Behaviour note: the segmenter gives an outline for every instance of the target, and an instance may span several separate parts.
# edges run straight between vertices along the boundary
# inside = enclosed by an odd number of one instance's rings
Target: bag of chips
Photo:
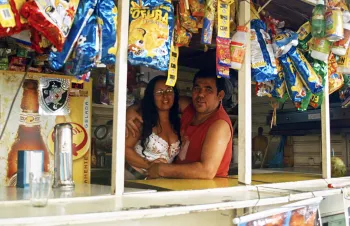
[[[290,51],[289,50],[288,55],[293,63],[294,66],[300,75],[303,82],[308,89],[314,94],[322,91],[323,89],[322,82],[321,78],[317,75],[309,63],[301,52],[294,47],[292,47]]]
[[[186,30],[186,29],[181,26],[179,14],[179,7],[177,7],[177,13],[175,29],[174,38],[175,45],[179,47],[184,46],[188,47],[190,43],[191,37],[192,39],[192,34]]]
[[[191,15],[189,10],[187,9],[186,8],[185,4],[185,0],[180,0],[179,3],[179,8],[181,25],[187,30],[193,33],[198,33],[197,21],[195,17]]]
[[[333,53],[329,58],[328,63],[329,61],[328,66],[326,65],[328,64],[323,61],[317,60],[312,58],[310,55],[306,55],[306,56],[312,67],[317,75],[321,77],[323,88],[325,84],[325,76],[327,76],[327,66],[329,70],[331,67],[329,66],[332,61],[332,56],[334,57]],[[321,106],[323,101],[324,92],[318,92],[320,93],[312,94],[311,99],[309,105],[316,109],[317,108]]]
[[[294,32],[289,30],[286,30],[281,32],[274,37],[272,46],[274,51],[275,57],[277,58],[285,54],[290,50],[292,46],[297,46],[298,44],[298,34]]]
[[[214,23],[216,12],[218,0],[207,0],[205,4],[205,16],[204,16],[202,32],[201,37],[201,43],[204,44],[210,44],[212,43],[212,39],[214,27]]]
[[[52,43],[48,40],[40,33],[36,31],[33,29],[31,29],[31,38],[30,36],[31,44],[31,48],[35,50],[36,52],[41,54],[46,52],[47,53],[48,53],[50,48],[52,45]]]
[[[273,89],[271,93],[272,97],[274,97],[278,99],[283,97],[286,91],[286,88],[284,74],[283,68],[279,60],[277,58],[276,62],[277,66],[277,76],[275,80],[273,80]]]
[[[70,31],[77,9],[80,0],[73,0],[67,1],[65,0],[49,1],[29,0],[23,4],[20,12],[23,17],[27,18],[29,25],[42,34],[55,46],[58,51],[62,51],[64,43]]]
[[[80,0],[77,12],[69,34],[61,52],[58,52],[57,49],[53,48],[50,54],[49,61],[51,69],[57,70],[61,69],[67,61],[76,45],[82,31],[86,25],[87,22],[93,13],[97,4],[97,0]]]
[[[343,86],[344,82],[343,76],[342,73],[334,73],[330,75],[329,76],[329,94],[331,94],[338,90]]]
[[[145,0],[131,0],[130,15],[129,37],[128,48],[128,59],[131,65],[142,65],[163,71],[167,71],[170,57],[170,50],[174,25],[174,13],[173,6],[170,0],[159,1]]]
[[[344,86],[340,89],[339,94],[340,99],[343,101],[341,105],[342,105],[343,109],[344,108],[348,107],[350,103],[350,76],[349,74],[345,74],[343,75],[344,81]]]
[[[269,34],[265,32],[266,26],[262,20],[251,20],[251,57],[252,79],[253,81],[260,82],[269,81],[273,80],[277,77],[276,62],[273,52],[271,41]]]
[[[296,108],[299,108],[303,99],[306,97],[307,91],[302,82],[290,59],[290,58],[285,55],[279,58],[279,59],[283,68],[284,72],[287,90],[288,94],[290,98],[293,102],[295,104]]]
[[[308,21],[301,26],[297,32],[298,36],[298,48],[304,51],[308,51],[309,47],[308,44],[309,42],[312,38],[311,29],[311,25],[309,21]]]
[[[116,55],[117,51],[117,22],[118,10],[115,4],[114,0],[100,0],[96,8],[97,12],[97,20],[99,28],[100,40],[100,47],[101,45],[100,54],[100,58],[101,56],[100,62],[101,62],[107,65],[110,64],[115,64]]]
[[[18,33],[28,28],[27,20],[21,16],[19,12],[25,2],[24,0],[2,0],[4,1],[0,1],[0,37],[4,37],[14,35],[12,34]]]
[[[272,81],[269,81],[265,82],[260,82],[262,83],[257,82],[256,85],[256,95],[260,97],[266,96],[268,97],[272,97],[272,93],[274,88],[274,85]]]
[[[203,0],[188,0],[188,2],[192,16],[197,17],[203,17],[204,15],[204,5],[205,1]]]
[[[80,35],[75,48],[72,53],[72,59],[67,61],[65,65],[65,73],[71,75],[82,75],[86,73],[92,69],[96,64],[97,56],[99,52],[99,38],[98,31],[97,18],[94,13],[87,22]]]

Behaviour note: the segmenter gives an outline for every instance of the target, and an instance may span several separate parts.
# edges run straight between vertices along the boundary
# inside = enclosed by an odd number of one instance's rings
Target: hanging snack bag
[[[96,59],[99,52],[99,35],[96,15],[94,13],[89,19],[86,25],[82,31],[77,42],[76,46],[73,51],[72,55],[72,59],[68,61],[65,65],[65,73],[71,75],[76,75],[74,76],[82,75],[90,71],[94,67],[96,66]]]
[[[344,82],[343,75],[340,73],[334,73],[330,75],[329,76],[329,94],[331,94],[338,90],[343,86]]]
[[[23,17],[21,16],[19,12],[25,2],[24,0],[2,0],[4,1],[0,1],[0,37],[3,37],[10,36],[13,34],[18,33],[28,28],[27,20]]]
[[[203,17],[204,15],[204,7],[205,1],[203,0],[188,0],[189,8],[190,6],[191,15],[195,17]]]
[[[190,12],[187,8],[186,10],[185,0],[181,0],[179,1],[180,17],[181,25],[187,30],[193,33],[198,33],[197,21],[195,17],[193,16],[191,16]]]
[[[55,70],[61,69],[67,61],[76,45],[82,31],[86,25],[87,22],[93,13],[97,4],[97,0],[80,0],[77,12],[69,34],[61,52],[58,52],[56,48],[52,48],[49,59],[50,67]]]
[[[214,23],[216,12],[216,11],[218,0],[207,0],[205,4],[205,16],[204,16],[202,32],[201,37],[201,43],[204,44],[211,44],[212,42],[213,31],[214,27]]]
[[[345,74],[350,74],[350,48],[348,48],[347,53],[343,56],[339,57],[337,62],[338,66],[337,68],[337,72]]]
[[[69,0],[71,1],[62,0],[50,1],[28,0],[22,7],[20,12],[23,17],[27,18],[29,25],[42,34],[55,46],[58,51],[62,51],[64,43],[70,31],[76,12],[80,0]]]
[[[302,82],[300,78],[297,74],[297,72],[294,67],[290,59],[290,58],[285,55],[279,58],[279,59],[283,68],[284,72],[287,90],[289,96],[297,108],[299,108],[302,101],[306,96],[307,92],[307,91]]]
[[[276,62],[273,52],[271,41],[269,34],[266,31],[265,33],[266,27],[262,20],[251,20],[251,60],[252,76],[252,80],[258,82],[270,81],[275,79],[277,77]]]
[[[117,24],[118,10],[115,4],[114,0],[100,0],[96,8],[97,12],[97,22],[99,27],[100,41],[100,47],[101,47],[100,51],[101,57],[100,62],[101,62],[107,65],[110,64],[115,64],[115,62],[117,51]]]
[[[326,62],[327,62],[329,55],[332,43],[328,40],[324,38],[314,38],[312,39],[311,52],[311,57],[314,57],[312,58]]]
[[[338,41],[344,38],[343,21],[342,13],[340,9],[338,8],[334,8],[326,11],[325,17],[326,23],[326,37],[329,41],[334,42]]]
[[[335,60],[334,55],[332,54],[330,54],[328,61],[328,65],[323,61],[317,60],[313,58],[309,55],[306,55],[307,59],[317,75],[322,79],[322,84],[324,88],[325,85],[325,76],[327,76],[327,68],[330,69],[331,69],[331,65],[333,65],[333,60]],[[312,94],[311,97],[309,105],[316,109],[316,108],[320,107],[323,101],[324,92],[318,92],[320,93]]]
[[[216,37],[216,54],[218,58],[218,62],[221,66],[230,67],[231,65],[230,45],[230,39],[226,38],[218,37]]]
[[[279,60],[276,60],[277,68],[277,76],[275,80],[273,82],[273,89],[271,93],[273,97],[277,98],[278,99],[283,98],[284,95],[286,91],[285,81],[283,68]]]
[[[177,13],[175,29],[174,38],[175,45],[179,47],[184,46],[188,47],[190,43],[191,37],[192,39],[192,34],[186,30],[186,29],[181,26],[179,14],[179,7],[177,7]]]
[[[280,33],[275,35],[273,41],[272,45],[274,52],[276,58],[277,58],[285,54],[290,50],[292,46],[297,46],[298,44],[298,34],[294,32],[289,30],[284,30],[286,31],[280,32]]]
[[[299,73],[306,87],[314,94],[322,91],[323,89],[321,78],[317,75],[309,63],[301,52],[294,47],[288,52],[288,55],[292,61],[294,66]]]
[[[170,0],[166,0],[161,4],[155,1],[147,0],[131,0],[129,33],[128,54],[128,60],[133,65],[142,65],[163,71],[167,71],[170,57],[170,50],[174,25],[174,11],[173,6]]]
[[[298,34],[298,48],[304,51],[306,51],[310,48],[308,48],[308,43],[311,39],[312,37],[311,30],[311,26],[309,21],[308,21],[301,26],[297,32]]]

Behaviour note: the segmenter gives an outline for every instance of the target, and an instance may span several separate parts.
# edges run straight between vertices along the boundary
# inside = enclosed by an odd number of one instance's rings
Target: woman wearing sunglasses
[[[180,137],[179,98],[179,94],[177,88],[165,85],[167,77],[163,76],[156,76],[148,83],[140,108],[140,113],[142,116],[143,123],[138,125],[142,130],[134,136],[127,136],[125,145],[126,149],[126,179],[144,179],[147,175],[147,169],[154,163],[171,163],[179,152],[181,144]]]

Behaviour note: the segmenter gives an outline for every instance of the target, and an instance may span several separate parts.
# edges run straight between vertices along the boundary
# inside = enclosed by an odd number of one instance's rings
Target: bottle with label
[[[16,185],[17,169],[17,154],[19,150],[33,151],[38,150],[44,150],[44,171],[48,173],[49,163],[49,155],[48,151],[41,134],[40,120],[40,116],[38,113],[39,108],[38,91],[38,80],[26,79],[23,84],[23,95],[20,106],[22,110],[20,114],[19,126],[15,140],[11,146],[8,156],[7,175],[8,185],[12,186]]]
[[[324,4],[324,0],[317,0],[317,3],[314,9],[313,8],[311,24],[312,30],[312,36],[315,37],[321,38],[325,36],[326,25],[325,24],[325,13],[326,9]]]

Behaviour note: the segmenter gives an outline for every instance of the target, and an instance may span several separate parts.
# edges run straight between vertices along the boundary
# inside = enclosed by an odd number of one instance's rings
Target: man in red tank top
[[[156,178],[160,177],[175,178],[202,179],[211,179],[215,177],[223,177],[227,176],[232,155],[232,143],[233,131],[231,122],[229,117],[223,108],[221,102],[225,94],[224,90],[225,84],[225,79],[217,78],[215,73],[211,73],[207,71],[200,71],[194,76],[192,95],[192,100],[185,98],[181,98],[179,103],[182,112],[181,127],[182,148],[174,164],[153,164],[148,170],[149,178]]]

